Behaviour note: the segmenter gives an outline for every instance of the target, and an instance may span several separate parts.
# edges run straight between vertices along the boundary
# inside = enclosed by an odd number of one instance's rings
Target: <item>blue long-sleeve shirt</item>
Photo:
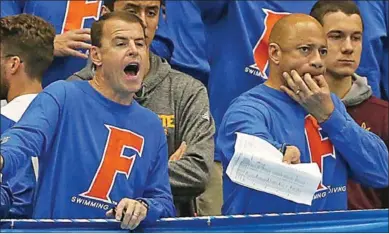
[[[36,158],[33,158],[25,163],[19,171],[17,176],[8,180],[8,175],[4,173],[3,179],[8,181],[1,184],[0,188],[1,192],[0,199],[0,218],[31,218],[33,207],[33,199],[36,183],[36,174],[34,171],[34,164],[37,171],[38,167]],[[2,134],[14,125],[21,117],[32,101],[36,96],[36,94],[25,94],[27,95],[22,95],[15,98],[6,105],[1,108],[0,123],[1,125],[0,130],[0,134]]]
[[[215,120],[216,129],[219,129],[220,123],[232,100],[257,85],[267,80],[268,72],[268,41],[272,27],[279,18],[290,13],[300,13],[309,14],[316,1],[277,1],[273,0],[261,1],[215,0],[193,0],[200,11],[204,26],[206,42],[206,50],[210,67],[208,86],[211,112]],[[380,81],[388,96],[388,20],[387,14],[388,10],[388,1],[359,1],[355,2],[359,6],[364,22],[364,32],[362,57],[358,74],[366,76],[375,96],[380,97]],[[216,153],[215,161],[221,156]]]
[[[148,203],[149,209],[145,222],[153,222],[158,218],[174,216],[175,210],[173,203],[168,174],[168,162],[166,138],[160,121],[156,114],[134,102],[128,106],[118,104],[106,98],[90,86],[87,81],[78,81],[72,82],[58,81],[49,86],[37,96],[18,123],[12,128],[2,135],[2,139],[8,139],[2,144],[1,153],[4,158],[4,163],[3,173],[13,176],[16,172],[28,159],[29,155],[37,155],[39,159],[39,174],[34,205],[33,218],[105,218],[105,213],[124,198],[136,199],[141,198]]]
[[[268,87],[262,84],[250,90],[234,100],[223,119],[216,144],[217,150],[222,156],[222,160],[224,171],[223,179],[224,195],[223,214],[276,213],[333,210],[340,210],[347,209],[347,196],[346,187],[347,179],[351,177],[363,184],[373,187],[388,187],[388,151],[383,141],[376,135],[360,127],[347,113],[343,104],[336,96],[332,95],[335,109],[328,120],[319,124],[296,102],[290,98],[287,94]],[[317,163],[322,173],[322,180],[311,206],[298,204],[267,193],[256,191],[235,183],[224,173],[234,153],[234,147],[236,139],[236,132],[244,133],[257,136],[267,141],[278,148],[284,143],[294,145],[301,151],[301,163]]]

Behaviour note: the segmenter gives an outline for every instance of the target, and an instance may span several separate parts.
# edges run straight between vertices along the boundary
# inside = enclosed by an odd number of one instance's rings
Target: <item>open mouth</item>
[[[128,64],[124,69],[124,73],[125,71],[126,75],[135,76],[138,74],[140,68],[138,63],[132,63]]]

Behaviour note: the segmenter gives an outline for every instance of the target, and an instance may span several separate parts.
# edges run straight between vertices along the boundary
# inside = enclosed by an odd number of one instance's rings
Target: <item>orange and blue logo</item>
[[[253,50],[253,53],[255,64],[246,67],[245,72],[254,75],[258,76],[264,79],[268,79],[266,73],[268,66],[268,58],[269,60],[268,50],[270,34],[272,29],[278,20],[285,16],[291,14],[287,12],[277,12],[267,9],[263,9],[265,14],[264,25],[264,29],[262,34],[255,46]]]

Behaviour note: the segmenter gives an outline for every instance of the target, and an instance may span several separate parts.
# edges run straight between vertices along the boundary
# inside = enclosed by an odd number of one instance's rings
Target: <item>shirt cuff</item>
[[[327,133],[328,135],[339,134],[342,132],[347,122],[346,118],[345,117],[340,111],[335,108],[334,110],[328,119],[319,125],[322,127],[323,131]]]

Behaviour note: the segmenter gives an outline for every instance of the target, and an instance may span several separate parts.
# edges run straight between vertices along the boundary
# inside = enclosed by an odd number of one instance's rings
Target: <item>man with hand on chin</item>
[[[134,93],[140,89],[147,67],[147,46],[143,21],[133,14],[122,12],[114,12],[106,14],[93,24],[91,31],[92,47],[91,58],[96,68],[94,78],[90,81],[76,81],[72,82],[58,81],[49,86],[36,97],[19,122],[1,136],[0,171],[10,177],[15,177],[18,170],[29,160],[31,155],[37,155],[40,166],[33,218],[38,219],[44,218],[55,219],[100,218],[113,215],[112,207],[116,206],[116,219],[121,222],[121,228],[135,229],[141,222],[155,222],[158,218],[174,216],[175,212],[169,181],[166,138],[159,117],[133,100]]]
[[[347,209],[347,197],[346,184],[349,177],[372,187],[384,187],[388,185],[388,151],[382,140],[376,135],[361,128],[347,113],[343,104],[336,96],[331,94],[328,86],[323,76],[325,69],[323,61],[327,53],[326,40],[322,27],[319,22],[310,16],[302,14],[291,14],[280,19],[275,25],[270,35],[268,51],[270,60],[270,72],[269,79],[263,84],[259,85],[238,97],[231,105],[223,119],[216,144],[218,150],[222,156],[223,168],[226,169],[234,153],[234,147],[236,140],[236,131],[256,136],[267,141],[284,152],[284,158],[290,155],[292,150],[294,155],[299,156],[302,163],[317,163],[322,174],[322,178],[312,202],[311,206],[300,204],[269,194],[251,189],[232,182],[224,172],[223,184],[225,197],[222,212],[227,215],[237,214],[304,212]]]

